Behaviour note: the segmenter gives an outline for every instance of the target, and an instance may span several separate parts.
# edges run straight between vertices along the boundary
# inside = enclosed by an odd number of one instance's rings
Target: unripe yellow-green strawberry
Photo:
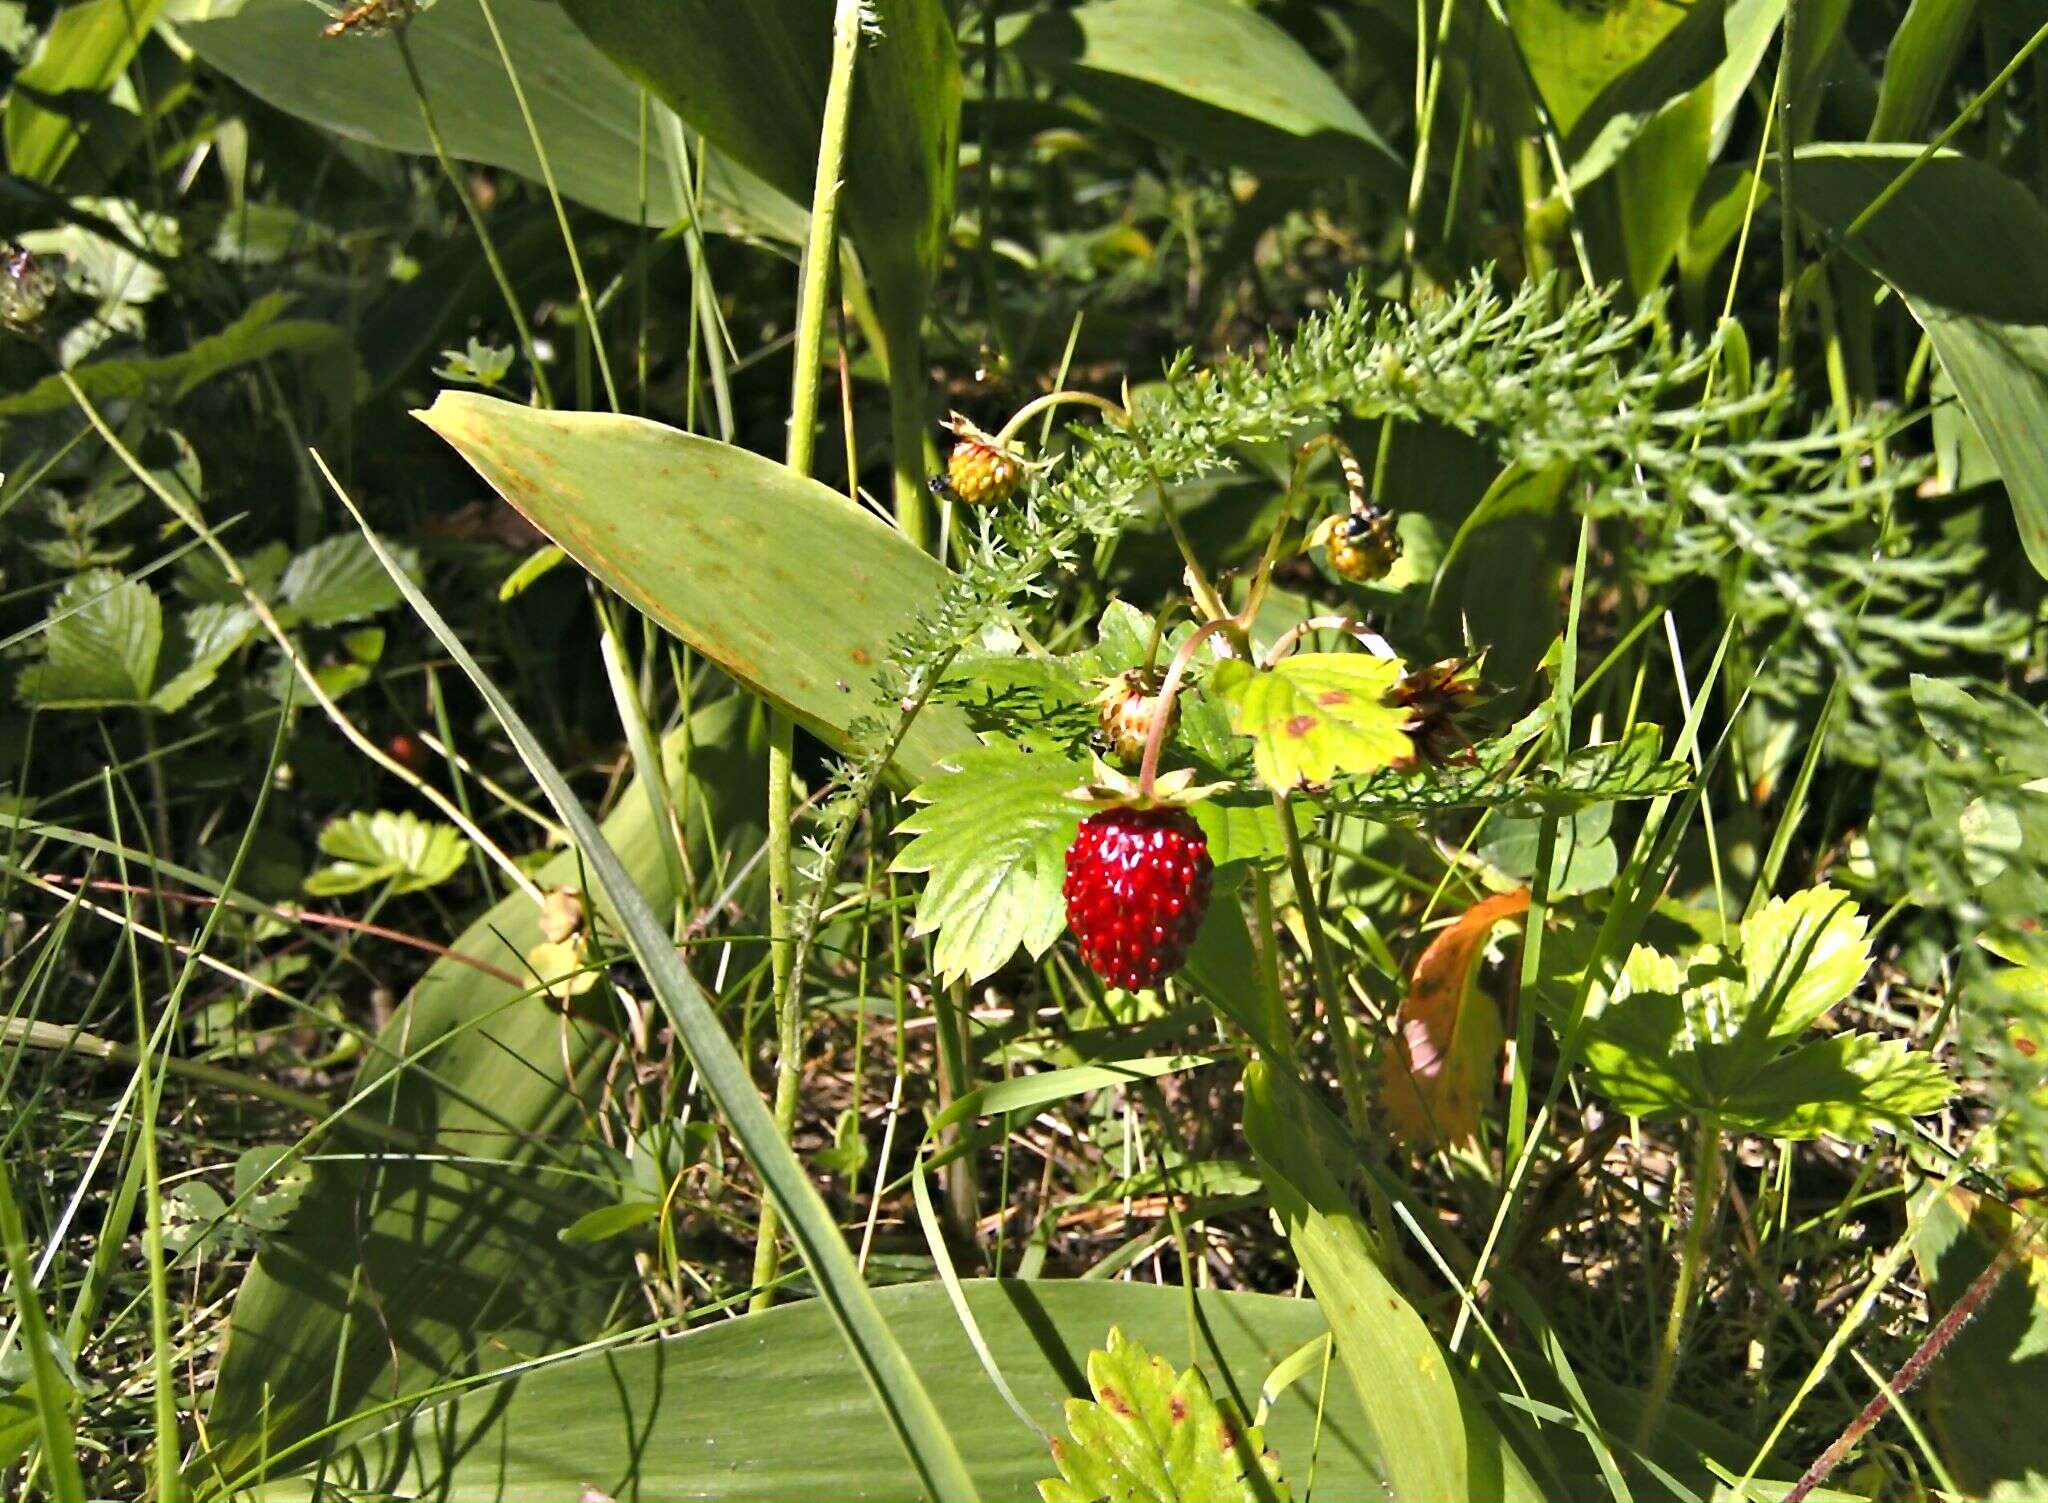
[[[1160,675],[1153,669],[1139,668],[1126,671],[1110,681],[1097,700],[1100,712],[1095,745],[1107,760],[1129,772],[1139,766],[1159,708]],[[1161,738],[1171,738],[1179,715],[1177,701],[1165,708],[1166,722]]]
[[[1345,514],[1327,517],[1310,536],[1309,545],[1323,547],[1332,570],[1344,579],[1366,584],[1386,577],[1403,551],[1392,514],[1369,503]]]
[[[1002,504],[1013,495],[1029,468],[1022,456],[956,413],[946,425],[957,439],[950,453],[946,474],[934,482],[934,490],[970,507]]]

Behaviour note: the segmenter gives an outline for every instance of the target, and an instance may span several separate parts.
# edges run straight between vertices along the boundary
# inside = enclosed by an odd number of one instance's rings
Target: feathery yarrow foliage
[[[1660,580],[1703,574],[1721,580],[1729,604],[1767,627],[1781,624],[1800,639],[1779,647],[1803,688],[1820,672],[1845,676],[1865,704],[1875,675],[1915,656],[1914,620],[1931,650],[1964,641],[1988,647],[2009,636],[2009,624],[1978,611],[1962,582],[1974,559],[1891,557],[1866,548],[1845,559],[1838,536],[1850,524],[1878,531],[1893,496],[1920,476],[1911,464],[1871,465],[1884,433],[1869,423],[1797,433],[1790,382],[1768,377],[1751,386],[1716,377],[1721,347],[1672,336],[1659,297],[1628,310],[1607,289],[1564,296],[1550,279],[1504,294],[1486,273],[1414,309],[1380,302],[1362,277],[1263,358],[1236,356],[1201,371],[1184,352],[1124,420],[1070,431],[1071,452],[1030,478],[1013,506],[976,515],[965,563],[915,625],[897,638],[878,675],[877,705],[849,728],[853,750],[838,771],[839,795],[821,812],[798,929],[801,962],[850,834],[907,730],[955,656],[1018,603],[1047,595],[1083,537],[1111,538],[1139,519],[1144,491],[1183,484],[1231,467],[1240,446],[1285,441],[1344,418],[1440,423],[1491,444],[1505,463],[1571,466],[1574,495],[1589,516],[1615,518],[1650,535]]]

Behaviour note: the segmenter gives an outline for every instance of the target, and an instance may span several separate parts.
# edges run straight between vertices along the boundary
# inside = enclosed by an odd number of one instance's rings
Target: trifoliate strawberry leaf
[[[286,623],[325,626],[361,619],[395,607],[401,599],[398,589],[363,537],[355,532],[335,535],[294,556],[279,582],[280,616]]]
[[[389,882],[395,894],[430,888],[452,878],[468,857],[471,845],[453,827],[421,819],[410,812],[357,812],[330,822],[319,835],[318,848],[335,861],[308,877],[305,890],[316,896],[340,896]]]
[[[1276,1458],[1265,1451],[1262,1432],[1247,1425],[1228,1399],[1218,1402],[1198,1368],[1176,1375],[1169,1364],[1112,1328],[1105,1349],[1091,1353],[1087,1364],[1091,1400],[1068,1399],[1065,1409],[1072,1440],[1052,1439],[1050,1448],[1061,1475],[1038,1484],[1043,1503],[1184,1503],[1252,1503],[1289,1498]]]
[[[1758,1020],[1772,1035],[1797,1035],[1853,992],[1873,962],[1866,920],[1846,893],[1824,885],[1772,900],[1740,924],[1740,943],[1751,1006],[1768,1015]]]
[[[93,709],[146,703],[155,684],[164,637],[162,606],[148,586],[107,569],[93,569],[67,580],[51,607],[41,639],[44,659],[22,672],[17,690],[24,703],[55,709]]]
[[[1404,728],[1408,712],[1385,701],[1401,672],[1400,662],[1352,653],[1301,653],[1261,671],[1234,659],[1214,665],[1208,676],[1209,691],[1227,707],[1234,732],[1252,739],[1255,765],[1261,779],[1273,789],[1328,785],[1336,776],[1369,774],[1413,756],[1413,743]]]
[[[148,698],[151,707],[169,714],[181,708],[214,680],[224,663],[258,630],[255,615],[243,606],[208,603],[197,606],[177,618],[160,669],[164,677]]]
[[[1821,1039],[1782,1054],[1751,1077],[1721,1118],[1728,1130],[1781,1138],[1835,1137],[1850,1140],[1868,1140],[1876,1122],[1899,1122],[1940,1109],[1955,1089],[1937,1058],[1898,1039],[1885,1039],[1868,1033],[1849,1033]]]
[[[936,935],[932,960],[944,979],[980,980],[1007,962],[1020,946],[1035,959],[1049,948],[1064,927],[1065,853],[1088,809],[1066,795],[1089,780],[1089,767],[1084,762],[1001,744],[968,750],[946,760],[938,773],[911,794],[921,805],[897,829],[915,836],[892,863],[895,871],[928,874],[912,930],[918,936]]]
[[[1582,1058],[1599,1089],[1623,1112],[1638,1116],[1692,1115],[1711,1118],[1730,1130],[1784,1138],[1868,1138],[1879,1123],[1894,1123],[1937,1109],[1952,1093],[1952,1084],[1935,1058],[1900,1041],[1848,1033],[1799,1044],[1804,1028],[1853,991],[1870,963],[1864,920],[1844,894],[1819,886],[1772,903],[1739,925],[1734,957],[1706,945],[1682,961],[1643,946],[1632,951],[1615,982],[1595,999]]]

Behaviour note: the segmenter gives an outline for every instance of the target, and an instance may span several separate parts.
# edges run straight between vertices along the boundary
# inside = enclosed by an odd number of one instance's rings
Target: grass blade
[[[707,998],[683,965],[665,930],[578,799],[521,717],[382,543],[316,452],[323,473],[412,607],[486,699],[564,823],[568,824],[592,871],[618,910],[629,945],[706,1087],[738,1137],[809,1267],[820,1293],[929,1495],[946,1500],[973,1500],[979,1495],[932,1399],[874,1301],[830,1212],[778,1131],[772,1116]]]

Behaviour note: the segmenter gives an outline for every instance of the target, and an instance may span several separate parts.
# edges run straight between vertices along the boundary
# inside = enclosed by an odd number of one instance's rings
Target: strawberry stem
[[[1077,404],[1095,407],[1103,412],[1114,422],[1122,425],[1128,418],[1128,411],[1116,403],[1090,393],[1075,391],[1056,391],[1035,398],[1018,411],[994,436],[998,446],[1009,447],[1015,436],[1032,417],[1059,405]]]
[[[1341,630],[1358,640],[1372,656],[1389,661],[1398,661],[1398,655],[1382,636],[1354,619],[1343,615],[1325,615],[1311,618],[1300,623],[1284,634],[1267,653],[1261,666],[1269,669],[1293,652],[1303,636],[1312,631],[1328,629]]]
[[[1152,795],[1165,734],[1186,668],[1199,644],[1215,631],[1237,628],[1238,624],[1234,618],[1223,617],[1203,623],[1177,649],[1155,699],[1139,779],[1140,798],[1149,800]]]

